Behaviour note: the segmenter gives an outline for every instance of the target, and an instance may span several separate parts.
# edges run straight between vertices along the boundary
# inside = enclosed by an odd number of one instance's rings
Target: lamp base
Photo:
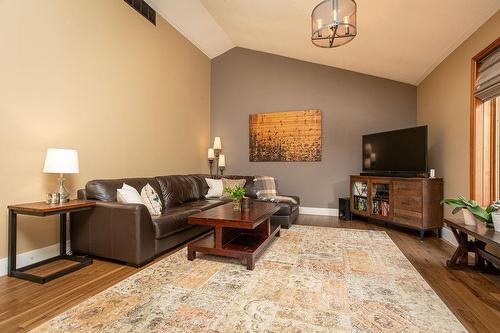
[[[60,195],[60,201],[61,203],[65,203],[69,201],[69,193],[66,189],[64,185],[65,177],[64,179],[63,175],[62,173],[58,179],[58,187],[57,191]]]

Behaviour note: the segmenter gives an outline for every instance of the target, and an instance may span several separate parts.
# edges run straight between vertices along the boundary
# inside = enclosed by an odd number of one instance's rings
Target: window
[[[487,206],[493,201],[500,200],[500,126],[500,38],[472,59],[472,84],[473,90],[471,96],[471,197],[483,206]]]

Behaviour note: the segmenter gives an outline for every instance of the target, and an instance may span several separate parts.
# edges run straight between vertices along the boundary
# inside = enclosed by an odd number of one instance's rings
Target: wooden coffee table
[[[271,224],[270,217],[280,209],[276,203],[258,202],[253,201],[250,206],[249,210],[239,212],[233,210],[233,205],[231,202],[188,217],[188,223],[198,225],[208,225],[214,227],[214,232],[203,237],[188,244],[188,260],[194,260],[197,252],[241,259],[245,261],[248,270],[253,270],[255,266],[255,259],[270,243],[275,237],[279,237],[280,233],[280,225],[275,225]]]

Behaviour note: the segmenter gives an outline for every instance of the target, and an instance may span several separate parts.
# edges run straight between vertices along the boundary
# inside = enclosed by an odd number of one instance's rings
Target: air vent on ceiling
[[[143,0],[123,0],[127,3],[138,12],[153,24],[156,25],[156,11],[152,8]]]

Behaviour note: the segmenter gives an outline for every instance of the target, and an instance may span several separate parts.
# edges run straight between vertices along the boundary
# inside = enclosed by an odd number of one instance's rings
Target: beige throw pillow
[[[217,179],[205,178],[206,182],[209,187],[208,192],[205,196],[207,198],[220,198],[223,194],[223,184],[221,179]]]
[[[123,183],[123,185],[121,189],[117,189],[117,202],[121,203],[130,204],[143,204],[141,196],[137,190],[133,187],[125,183]]]
[[[239,187],[244,187],[246,180],[244,179],[232,179],[222,178],[223,189],[229,188],[230,189],[235,189]],[[230,198],[231,196],[229,193],[225,192],[223,192],[223,194],[221,198]]]
[[[145,205],[152,216],[157,216],[161,215],[162,210],[162,206],[160,198],[158,194],[153,187],[149,184],[148,184],[142,188],[141,192],[141,196],[143,204]]]

